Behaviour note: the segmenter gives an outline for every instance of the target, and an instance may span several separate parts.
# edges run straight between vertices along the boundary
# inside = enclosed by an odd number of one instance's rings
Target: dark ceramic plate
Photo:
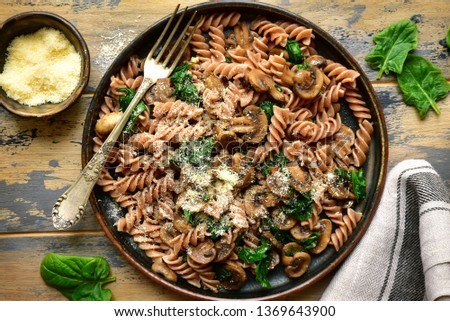
[[[190,13],[197,9],[199,15],[225,11],[239,11],[244,19],[251,19],[261,14],[274,21],[281,19],[299,23],[313,29],[316,37],[315,41],[320,54],[339,62],[348,67],[357,70],[361,75],[358,80],[358,86],[368,106],[371,110],[374,129],[374,133],[367,160],[364,166],[367,182],[367,200],[356,208],[364,213],[363,217],[354,232],[342,248],[337,252],[330,247],[319,255],[314,257],[307,273],[297,279],[288,279],[281,269],[272,271],[270,277],[272,289],[263,289],[252,278],[243,288],[236,292],[221,291],[216,294],[196,288],[182,281],[175,284],[167,281],[150,270],[151,261],[134,243],[131,237],[127,234],[119,233],[113,226],[117,218],[122,215],[119,206],[97,187],[93,192],[90,201],[99,221],[107,236],[131,264],[151,279],[175,291],[195,298],[212,300],[229,299],[255,299],[260,300],[281,298],[288,294],[302,290],[319,280],[339,265],[356,245],[369,225],[380,199],[385,179],[387,159],[387,138],[386,127],[381,106],[375,92],[363,71],[354,58],[334,39],[320,28],[309,21],[295,14],[276,7],[258,3],[205,3],[189,8]],[[154,42],[168,20],[168,16],[156,23],[140,35],[121,52],[103,77],[91,102],[84,127],[82,158],[84,166],[93,155],[92,150],[95,124],[99,109],[110,82],[110,77],[118,72],[119,68],[126,63],[131,55],[136,54],[144,58],[150,45]],[[350,126],[355,126],[355,121],[350,112],[342,115],[344,123]]]

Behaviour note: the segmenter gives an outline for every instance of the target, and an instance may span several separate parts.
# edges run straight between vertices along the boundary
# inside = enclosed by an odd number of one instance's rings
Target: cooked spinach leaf
[[[302,240],[296,241],[305,249],[311,249],[317,246],[318,238],[319,240],[320,232],[318,231],[313,231],[311,236],[304,240]]]
[[[416,48],[418,41],[418,32],[416,24],[413,21],[405,19],[392,24],[374,36],[374,41],[375,45],[366,57],[365,59],[372,69],[380,69],[377,78],[378,79],[382,78],[383,73],[387,74],[391,71],[400,74],[403,69],[403,65],[408,54],[412,49]]]
[[[271,101],[267,99],[261,102],[259,106],[264,112],[265,113],[269,124],[270,124],[272,116],[274,115],[273,109],[274,103]]]
[[[272,260],[272,256],[270,252],[272,247],[270,243],[263,237],[259,246],[254,249],[245,247],[240,248],[237,252],[240,259],[245,262],[249,264],[256,263],[255,274],[257,282],[264,288],[270,288],[271,286],[268,277],[269,266]]]
[[[110,270],[109,265],[106,259],[98,256],[94,257],[70,256],[53,253],[48,253],[44,258],[40,267],[40,274],[46,284],[57,289],[70,300],[74,301],[83,300],[102,301],[111,300],[112,294],[110,290],[102,287],[106,284],[116,280],[116,276],[110,276]]]
[[[306,220],[312,217],[313,206],[314,204],[312,197],[311,192],[306,193],[297,193],[287,201],[285,205],[281,207],[281,211],[285,214],[289,216],[293,217],[300,221]]]
[[[270,158],[266,159],[264,163],[261,166],[261,172],[264,176],[268,176],[271,175],[271,168],[277,167],[281,167],[282,168],[287,166],[288,160],[284,154],[282,153],[278,153],[280,154],[272,154]]]
[[[128,121],[123,131],[125,133],[130,133],[133,129],[137,121],[139,116],[146,110],[146,104],[141,100],[136,106],[132,112]],[[126,110],[137,92],[132,88],[124,88],[118,88],[117,90],[125,93],[125,95],[119,97],[119,103],[122,113]]]
[[[211,137],[207,138],[203,137],[199,139],[181,143],[179,147],[175,152],[172,161],[176,166],[180,168],[189,163],[195,166],[201,166],[208,165],[210,162],[212,157],[211,155],[213,151],[215,143],[214,139]]]
[[[214,270],[215,274],[215,279],[216,279],[222,282],[225,281],[229,280],[231,279],[233,275],[232,274],[229,270],[222,266],[216,266]]]
[[[271,288],[271,286],[270,282],[268,278],[269,267],[271,263],[272,259],[272,254],[269,253],[267,256],[257,263],[255,270],[255,276],[258,283],[264,288]]]
[[[201,98],[198,93],[196,86],[192,83],[192,75],[189,71],[190,66],[188,62],[184,62],[184,63],[176,67],[173,72],[170,78],[175,87],[174,96],[179,99],[193,105],[197,105],[201,102]]]
[[[298,42],[294,40],[290,39],[289,39],[286,44],[285,48],[288,54],[288,61],[294,64],[302,64],[304,60],[304,56],[302,52],[301,48]]]
[[[364,200],[366,196],[366,181],[364,175],[363,169],[358,169],[360,170],[353,169],[349,171],[339,168],[335,170],[335,175],[337,175],[337,179],[346,186],[351,186],[354,195],[356,200],[359,201]]]
[[[228,216],[226,215],[222,215],[218,221],[214,220],[212,217],[208,217],[208,221],[206,222],[208,231],[211,235],[211,239],[213,240],[217,240],[219,238],[232,227]]]
[[[435,101],[445,98],[450,90],[450,86],[442,74],[441,70],[426,59],[420,56],[413,54],[409,54],[405,62],[402,73],[398,75],[398,81],[405,103],[416,107],[422,120],[426,116],[431,106],[436,113],[440,115],[440,110]]]

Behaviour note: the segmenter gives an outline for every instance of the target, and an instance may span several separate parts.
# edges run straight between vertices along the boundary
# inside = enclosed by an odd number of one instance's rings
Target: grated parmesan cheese
[[[81,76],[81,68],[82,62],[80,54],[76,51],[74,47],[61,31],[51,28],[43,28],[34,33],[20,36],[14,38],[7,50],[7,57],[5,63],[3,72],[0,76],[0,85],[9,97],[25,105],[34,106],[46,103],[57,103],[61,102],[71,95],[78,83]]]

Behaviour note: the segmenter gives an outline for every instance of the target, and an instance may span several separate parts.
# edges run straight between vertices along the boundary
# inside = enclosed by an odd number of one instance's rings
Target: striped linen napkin
[[[359,243],[337,271],[320,300],[335,301],[389,301],[450,300],[450,201],[449,192],[438,174],[428,162],[423,160],[405,160],[394,167],[388,174],[385,189],[378,209],[369,227]]]

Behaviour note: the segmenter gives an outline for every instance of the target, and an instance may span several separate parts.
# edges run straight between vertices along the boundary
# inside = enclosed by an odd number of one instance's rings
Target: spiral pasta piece
[[[366,102],[363,99],[362,95],[355,89],[351,88],[347,89],[345,93],[344,98],[353,114],[360,123],[364,120],[369,120],[372,118],[371,115],[370,110],[367,106]]]
[[[173,77],[160,79],[142,98],[146,109],[136,118],[132,129],[122,135],[114,145],[96,185],[120,208],[114,225],[117,231],[126,233],[149,260],[152,271],[172,282],[182,279],[199,289],[216,292],[226,285],[219,277],[217,268],[234,269],[237,274],[245,275],[239,287],[262,266],[245,258],[244,252],[263,251],[271,259],[269,271],[281,261],[289,278],[297,262],[283,251],[290,241],[326,235],[325,244],[336,250],[341,249],[363,216],[356,209],[359,205],[341,171],[358,170],[366,160],[374,130],[371,120],[371,111],[356,83],[360,73],[317,53],[322,51],[312,31],[296,22],[274,21],[258,15],[252,22],[242,21],[240,13],[228,11],[204,15],[190,41],[190,52],[185,84],[180,85]],[[112,77],[98,113],[99,120],[92,146],[95,151],[100,150],[109,129],[119,117],[121,97],[127,93],[122,88],[139,89],[143,78],[143,60],[133,55]],[[322,78],[314,93],[308,96],[304,91],[310,73],[301,71],[284,54],[288,40],[297,41],[304,56],[314,62]],[[341,118],[347,104],[359,127],[346,126]],[[196,95],[195,103],[188,103],[178,96],[180,90],[186,90],[188,95]],[[305,204],[300,216],[293,208],[298,204]],[[319,250],[304,248],[305,252],[318,256]],[[280,238],[277,231],[288,233],[289,238]]]
[[[315,37],[311,28],[307,28],[299,24],[286,21],[278,21],[276,24],[283,28],[289,36],[289,39],[294,39],[295,41],[303,43],[305,45],[309,45],[311,44],[311,40]]]
[[[275,105],[273,109],[274,114],[271,119],[271,123],[269,127],[269,133],[267,137],[266,150],[269,152],[274,150],[279,154],[279,147],[282,145],[283,139],[285,136],[285,131],[288,125],[292,120],[294,118],[294,114],[290,110],[286,108],[281,108]]]
[[[199,24],[197,28],[204,32],[208,30],[212,27],[216,27],[220,25],[224,28],[233,27],[238,24],[240,20],[241,14],[237,12],[223,12],[219,13],[216,13],[203,17],[202,21]]]
[[[374,130],[372,125],[368,120],[364,120],[359,124],[359,128],[356,132],[356,137],[354,145],[352,152],[352,160],[354,165],[358,167],[362,166],[365,162],[367,157],[366,156],[367,152],[369,151],[369,147],[371,142],[371,138]]]
[[[334,231],[331,236],[330,242],[334,247],[338,251],[343,245],[347,240],[352,233],[355,228],[362,217],[362,213],[349,208],[346,215],[344,215],[342,219],[344,223]]]
[[[351,88],[356,88],[356,79],[360,76],[359,72],[348,68],[337,62],[334,62],[330,60],[327,60],[327,63],[323,70],[329,78],[335,78],[336,82],[340,82],[344,85]]]
[[[280,45],[284,47],[286,44],[288,37],[288,35],[284,29],[276,24],[270,21],[263,17],[259,17],[252,21],[250,26],[251,30],[257,30],[259,34],[261,34],[265,37],[271,41],[276,45]]]

